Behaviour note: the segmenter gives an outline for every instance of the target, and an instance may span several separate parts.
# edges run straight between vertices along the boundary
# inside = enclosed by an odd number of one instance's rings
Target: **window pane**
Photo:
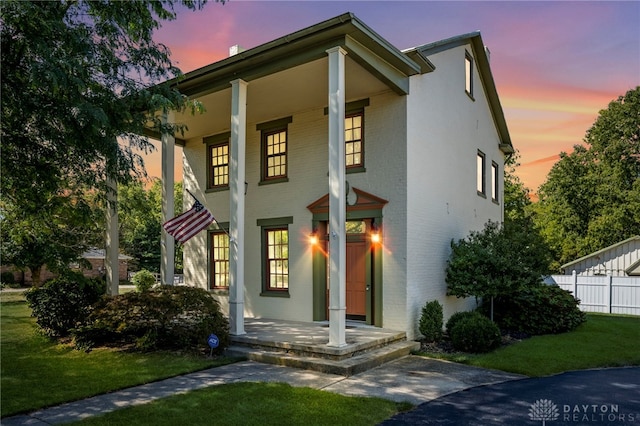
[[[485,170],[484,172],[485,166],[485,159],[484,154],[478,152],[477,159],[477,192],[485,194]]]
[[[228,289],[229,285],[229,239],[227,233],[214,233],[211,237],[211,287],[219,289]]]
[[[288,288],[288,230],[283,229],[266,230],[267,252],[267,257],[266,261],[267,269],[267,289],[271,289],[284,290]]]
[[[491,184],[491,192],[492,198],[493,200],[497,200],[498,194],[498,168],[497,164],[493,163],[492,163]]]
[[[470,57],[469,56],[465,56],[465,90],[470,94],[472,94],[472,62]]]
[[[220,145],[214,145],[209,147],[210,162],[209,179],[210,177],[209,187],[219,187],[228,185],[229,162],[228,149],[228,143]]]
[[[363,166],[362,117],[362,112],[345,118],[345,161],[347,167],[354,167]]]
[[[265,162],[266,166],[265,171],[265,177],[268,178],[286,176],[286,152],[287,148],[286,143],[286,131],[280,131],[265,136],[265,151],[266,155]]]

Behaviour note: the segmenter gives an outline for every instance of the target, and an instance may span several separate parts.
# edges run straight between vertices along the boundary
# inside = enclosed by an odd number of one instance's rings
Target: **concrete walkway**
[[[524,378],[517,375],[415,356],[408,356],[350,377],[247,361],[193,373],[57,406],[22,415],[1,419],[2,426],[27,425],[47,425],[73,422],[119,409],[142,404],[173,395],[211,386],[237,382],[281,382],[300,387],[308,387],[351,396],[366,396],[379,397],[399,402],[424,403],[449,394],[477,386]]]

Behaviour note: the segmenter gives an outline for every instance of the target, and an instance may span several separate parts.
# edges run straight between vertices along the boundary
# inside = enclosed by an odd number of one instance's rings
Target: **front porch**
[[[231,336],[232,344],[227,350],[227,355],[244,357],[260,362],[287,366],[346,376],[350,376],[407,355],[419,348],[419,342],[407,341],[405,332],[379,328],[348,320],[345,332],[347,345],[336,347],[328,346],[330,329],[328,321],[312,322],[313,323],[264,319],[245,318],[245,335]]]

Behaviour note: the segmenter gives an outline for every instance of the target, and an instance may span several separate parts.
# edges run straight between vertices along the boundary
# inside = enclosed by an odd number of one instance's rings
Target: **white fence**
[[[582,311],[635,315],[640,315],[640,277],[585,276],[574,275],[552,275],[544,281],[549,284],[556,284],[560,287],[571,292],[576,298],[580,299],[580,306]]]

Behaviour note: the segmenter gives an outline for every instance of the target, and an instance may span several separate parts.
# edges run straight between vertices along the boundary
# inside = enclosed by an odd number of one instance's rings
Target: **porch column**
[[[174,198],[174,178],[175,136],[166,133],[161,134],[161,164],[162,202],[162,224],[175,217]],[[161,234],[161,265],[160,272],[161,284],[169,285],[173,285],[174,281],[175,253],[175,241],[173,237],[166,232],[163,227]],[[164,111],[162,118],[163,124],[174,122],[174,113]]]
[[[106,225],[105,252],[105,275],[108,295],[118,295],[119,289],[119,245],[117,195],[118,186],[116,181],[107,176],[107,204],[105,213]],[[112,166],[107,159],[107,168],[111,169]]]
[[[245,185],[246,118],[247,83],[239,78],[231,82],[232,88],[231,123],[230,162],[229,180],[230,192],[230,229],[229,260],[230,264],[229,303],[229,313],[230,335],[245,335],[244,324],[244,235],[245,201],[244,189]]]
[[[329,241],[330,256],[329,261],[330,265],[329,276],[329,346],[337,347],[346,346],[345,330],[346,326],[346,232],[345,227],[346,213],[344,121],[345,117],[345,59],[346,51],[339,47],[327,50],[329,62],[329,105],[328,112],[329,134]]]

